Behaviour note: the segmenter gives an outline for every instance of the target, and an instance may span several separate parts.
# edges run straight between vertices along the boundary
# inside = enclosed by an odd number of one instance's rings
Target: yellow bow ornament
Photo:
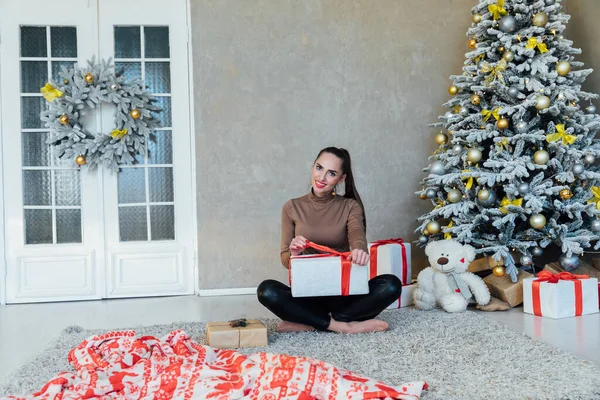
[[[452,238],[452,233],[448,232],[445,232],[444,235],[444,239],[447,240],[451,240]],[[446,227],[448,230],[453,227],[453,223],[451,220],[450,223]]]
[[[500,17],[508,14],[508,13],[504,7],[504,0],[498,0],[497,4],[495,5],[488,5],[488,10],[493,16],[493,20],[496,20],[502,18]]]
[[[483,122],[487,122],[490,118],[491,116],[495,116],[493,117],[497,120],[501,119],[499,114],[500,108],[498,108],[494,110],[482,110],[481,114],[484,116],[483,121]]]
[[[496,142],[496,144],[499,148],[499,151],[501,151],[504,149],[508,151],[509,149],[509,142],[508,138],[504,137],[503,136],[502,140]]]
[[[593,198],[589,200],[588,199],[588,204],[593,203],[595,203],[598,210],[600,210],[600,187],[594,186],[592,186],[591,189],[593,196]]]
[[[511,205],[518,206],[520,207],[522,205],[523,199],[516,199],[512,201],[511,201],[506,197],[504,197],[500,204],[500,210],[503,214],[507,214],[509,212],[508,211],[505,206]]]
[[[111,137],[114,139],[118,140],[122,139],[127,133],[129,131],[125,128],[126,129],[120,130],[116,129],[111,132]]]
[[[577,140],[577,136],[568,134],[565,131],[564,124],[560,124],[556,126],[557,133],[549,134],[546,137],[547,142],[551,143],[558,141],[562,139],[563,145],[568,145],[572,144]]]
[[[468,179],[466,186],[465,186],[467,190],[470,190],[472,186],[474,181],[472,176],[468,177],[463,176],[462,179],[463,180]],[[461,172],[466,173],[472,172],[469,170],[464,170]]]
[[[64,93],[57,88],[56,88],[49,83],[46,83],[45,86],[40,89],[40,91],[45,99],[49,102],[51,102],[58,98],[62,97]]]
[[[540,41],[539,42],[539,38],[533,37],[528,40],[526,47],[528,49],[533,49],[537,46],[540,52],[540,53],[544,53],[548,52],[548,50],[546,44]]]

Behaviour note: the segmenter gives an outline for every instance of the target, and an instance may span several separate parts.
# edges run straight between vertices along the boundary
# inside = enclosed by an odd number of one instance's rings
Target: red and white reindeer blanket
[[[160,340],[152,336],[136,337],[135,331],[118,331],[88,338],[70,352],[68,358],[76,373],[60,373],[39,391],[22,399],[64,400],[93,398],[110,399],[250,399],[255,400],[306,399],[419,399],[422,391],[428,387],[425,382],[414,382],[392,387],[372,379],[362,377],[318,360],[267,353],[258,353],[247,356],[232,350],[217,349],[195,343],[183,332],[177,329]],[[8,397],[4,399],[16,399],[20,397]]]

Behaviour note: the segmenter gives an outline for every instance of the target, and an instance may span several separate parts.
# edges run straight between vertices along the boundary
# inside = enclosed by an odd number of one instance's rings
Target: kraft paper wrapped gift
[[[348,260],[349,252],[339,252],[328,247],[309,242],[307,246],[326,253],[322,254],[313,254],[294,256],[290,257],[289,277],[292,295],[294,297],[343,296],[363,294],[369,293],[369,267],[354,264]]]
[[[489,275],[483,279],[487,286],[492,296],[508,303],[511,307],[515,307],[523,303],[523,280],[527,278],[533,277],[533,275],[524,271],[519,270],[517,277],[517,282],[512,282],[512,281],[509,275],[498,277],[494,275]]]
[[[391,305],[386,308],[388,309],[398,309],[403,307],[410,306],[414,304],[412,295],[413,289],[417,286],[413,284],[403,285],[402,290],[401,297],[395,301]]]
[[[576,275],[565,272],[554,274],[549,271],[541,271],[536,278],[528,278],[523,281],[524,312],[535,315],[557,319],[590,314],[599,313],[598,286],[598,278],[588,278],[584,275]]]
[[[246,326],[237,326],[240,321],[220,322],[208,322],[206,328],[206,332],[207,342],[209,346],[217,348],[230,348],[253,347],[264,347],[268,345],[267,330],[264,324],[258,320],[243,320]]]
[[[395,275],[401,280],[404,285],[410,284],[412,280],[411,261],[411,249],[410,244],[404,242],[403,239],[397,238],[372,242],[368,244],[370,258],[369,271],[369,280],[381,274],[391,274]]]
[[[561,272],[569,272],[573,274],[580,275],[587,275],[590,277],[600,279],[600,270],[598,270],[582,260],[579,267],[574,270],[570,271],[566,271],[561,267],[559,262],[555,262],[551,263],[545,265],[544,270],[557,274]]]

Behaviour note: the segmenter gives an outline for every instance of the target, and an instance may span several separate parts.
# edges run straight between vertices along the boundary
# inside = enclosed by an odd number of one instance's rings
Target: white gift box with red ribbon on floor
[[[403,239],[399,238],[393,238],[372,242],[368,244],[370,257],[369,272],[369,279],[384,274],[392,274],[398,277],[402,281],[403,287],[401,297],[386,308],[393,309],[413,305],[412,292],[414,285],[411,284],[412,280],[411,259],[411,247],[409,243],[405,243]]]

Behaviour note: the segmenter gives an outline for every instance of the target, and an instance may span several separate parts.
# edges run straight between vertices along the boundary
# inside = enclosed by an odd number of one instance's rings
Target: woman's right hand
[[[296,236],[290,243],[289,248],[292,256],[296,256],[300,255],[307,246],[307,244],[308,240],[302,236]]]

